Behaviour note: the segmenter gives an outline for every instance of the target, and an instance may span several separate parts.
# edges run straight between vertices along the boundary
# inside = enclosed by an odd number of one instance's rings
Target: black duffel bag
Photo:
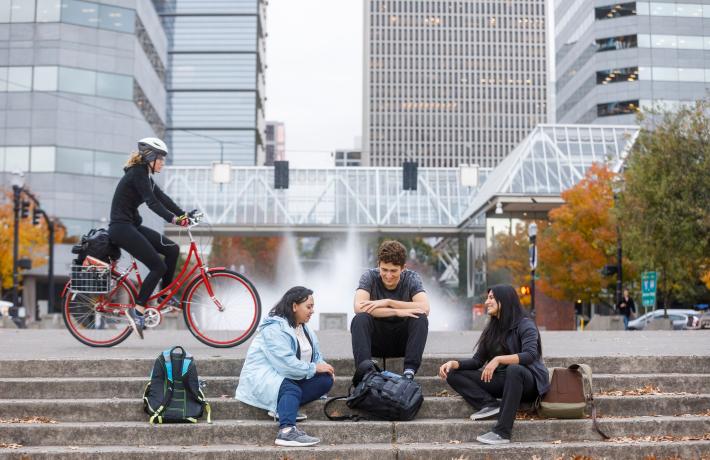
[[[81,265],[86,257],[89,256],[96,258],[108,263],[119,259],[121,255],[121,251],[119,247],[112,243],[109,237],[108,230],[102,228],[90,230],[87,234],[82,236],[80,243],[72,247],[72,253],[77,255],[76,264]]]
[[[344,399],[348,407],[379,419],[391,421],[407,421],[415,418],[423,402],[423,397],[421,386],[415,381],[396,374],[381,371],[374,362],[368,360],[362,362],[355,373],[349,395],[329,399],[324,406],[324,413],[328,419],[338,421],[367,419],[361,415],[332,415],[328,413],[328,408],[334,401]]]

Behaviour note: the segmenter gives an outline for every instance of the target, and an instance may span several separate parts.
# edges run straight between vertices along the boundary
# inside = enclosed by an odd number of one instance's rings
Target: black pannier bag
[[[76,264],[80,266],[88,255],[106,262],[116,261],[120,258],[121,252],[120,248],[110,241],[108,230],[102,228],[90,230],[87,234],[82,236],[79,244],[72,246],[72,253],[77,255]]]
[[[387,372],[382,372],[374,362],[367,360],[360,364],[353,378],[353,385],[349,395],[329,399],[324,408],[324,413],[331,420],[359,420],[365,418],[359,415],[332,415],[328,413],[328,406],[337,400],[344,399],[348,408],[363,412],[376,418],[391,421],[407,421],[415,418],[423,402],[423,395],[419,383],[401,376]]]

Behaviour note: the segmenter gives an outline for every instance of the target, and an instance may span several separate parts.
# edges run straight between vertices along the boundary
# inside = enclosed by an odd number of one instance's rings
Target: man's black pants
[[[416,372],[420,366],[428,332],[428,319],[426,315],[420,313],[417,318],[377,319],[367,313],[357,313],[351,324],[352,347],[356,367],[360,363],[373,357],[404,357],[404,369],[412,369]]]
[[[496,398],[502,398],[500,411],[497,423],[493,430],[497,434],[506,439],[510,439],[514,420],[521,401],[533,401],[537,398],[538,393],[532,372],[526,367],[522,365],[508,365],[503,369],[497,368],[490,383],[481,380],[482,369],[476,370],[456,370],[449,373],[447,383],[471,405],[477,410],[487,407],[499,405]]]

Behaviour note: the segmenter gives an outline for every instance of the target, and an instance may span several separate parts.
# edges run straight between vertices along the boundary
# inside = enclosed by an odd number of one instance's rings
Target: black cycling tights
[[[131,224],[119,223],[112,223],[109,227],[109,235],[112,242],[128,252],[136,259],[145,265],[151,271],[144,280],[135,303],[144,307],[162,276],[162,288],[166,287],[172,282],[179,255],[179,248],[177,244],[153,230],[144,226],[137,227]],[[165,259],[161,258],[159,254],[163,255]]]

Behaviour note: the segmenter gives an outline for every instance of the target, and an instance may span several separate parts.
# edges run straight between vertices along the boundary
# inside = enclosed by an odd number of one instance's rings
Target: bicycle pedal
[[[145,309],[144,314],[144,322],[145,328],[154,328],[158,326],[162,321],[162,313],[158,310],[154,308],[150,307]]]

